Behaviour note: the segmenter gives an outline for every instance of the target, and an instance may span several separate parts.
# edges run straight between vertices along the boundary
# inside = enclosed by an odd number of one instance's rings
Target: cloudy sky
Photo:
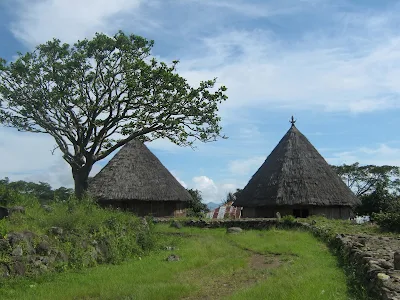
[[[397,0],[384,0],[199,0],[22,0],[14,1],[0,0],[0,57],[12,60],[18,52],[30,51],[37,45],[56,37],[71,44],[79,39],[92,37],[95,32],[116,33],[119,29],[155,40],[154,55],[167,63],[177,58],[181,61],[178,72],[194,85],[200,81],[218,77],[218,84],[227,85],[229,100],[221,106],[222,126],[229,139],[207,144],[196,143],[197,149],[181,148],[161,139],[147,145],[186,187],[200,189],[206,202],[223,200],[227,192],[243,187],[290,127],[289,118],[294,115],[299,129],[331,164],[351,163],[400,165],[400,137],[398,133],[400,105],[400,43],[399,20],[400,6]],[[20,133],[15,130],[0,127],[0,178],[7,176],[12,180],[47,181],[54,187],[72,185],[72,178],[68,165],[63,162],[60,153],[50,154],[55,144],[51,137],[38,134]],[[107,163],[108,158],[95,165],[91,177]]]

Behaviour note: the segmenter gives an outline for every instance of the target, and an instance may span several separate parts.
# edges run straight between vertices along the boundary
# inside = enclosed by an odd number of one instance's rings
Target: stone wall
[[[400,300],[400,253],[398,256],[398,261],[394,262],[395,253],[400,250],[400,238],[366,235],[368,234],[357,235],[353,235],[334,233],[330,229],[317,227],[317,224],[311,225],[307,223],[278,221],[277,219],[241,219],[237,220],[216,220],[206,221],[202,220],[198,221],[193,220],[184,222],[184,226],[192,226],[204,228],[239,227],[243,229],[269,229],[274,227],[283,228],[296,228],[310,231],[313,235],[322,240],[329,245],[331,249],[336,252],[348,267],[352,268],[359,280],[364,286],[372,299],[396,300]]]
[[[298,217],[306,217],[316,215],[324,216],[329,219],[349,219],[353,214],[351,208],[346,206],[307,206],[294,205],[290,206],[276,206],[254,207],[243,207],[242,212],[242,218],[275,218],[276,214],[279,212],[281,216],[290,215],[296,215],[295,211],[298,210]]]
[[[121,261],[131,256],[138,255],[142,255],[145,247],[150,247],[151,241],[150,228],[146,220],[143,218],[141,224],[134,227],[119,223],[114,223],[115,229],[106,228],[100,233],[94,230],[88,231],[65,230],[59,227],[50,227],[46,235],[39,235],[28,230],[20,232],[10,232],[4,236],[0,236],[0,278],[11,278],[17,276],[24,276],[39,275],[47,272],[56,271],[62,271],[68,269],[79,269],[93,266],[104,263],[113,263]]]

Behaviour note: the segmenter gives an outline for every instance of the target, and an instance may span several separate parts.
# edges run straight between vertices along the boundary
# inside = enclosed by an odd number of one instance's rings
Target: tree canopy
[[[400,191],[400,168],[396,166],[390,166],[386,165],[382,166],[370,165],[361,166],[358,162],[350,165],[332,166],[333,168],[342,179],[353,191],[361,200],[361,205],[356,208],[357,213],[363,215],[371,215],[374,213],[392,211],[394,206],[398,207]]]
[[[397,190],[400,186],[400,168],[396,166],[382,165],[384,166],[369,165],[359,166],[361,165],[357,162],[350,165],[344,164],[340,166],[331,166],[347,185],[357,196],[361,196],[365,194],[369,194],[375,191],[378,186],[383,186],[388,189]]]
[[[3,187],[3,193],[4,194],[0,193],[0,204],[6,205],[7,200],[5,195],[3,195],[7,193],[7,190],[12,190],[22,194],[36,197],[40,202],[44,203],[52,201],[65,201],[69,199],[73,194],[73,190],[69,188],[64,187],[60,187],[56,189],[52,189],[49,183],[41,182],[37,183],[33,182],[29,182],[21,180],[17,181],[10,181],[8,177],[4,177],[6,178],[0,180],[0,187]]]
[[[238,194],[243,190],[239,188],[237,188],[235,192],[228,192],[227,196],[226,194],[226,199],[222,201],[222,205],[228,204],[230,202],[234,202],[237,198]]]
[[[215,141],[221,134],[220,118],[217,114],[219,104],[227,99],[225,86],[215,87],[216,78],[200,82],[197,87],[193,87],[176,72],[177,59],[169,65],[158,61],[150,55],[154,42],[136,35],[127,35],[120,31],[112,37],[98,32],[92,40],[85,39],[70,45],[55,39],[36,47],[34,51],[23,54],[19,53],[17,59],[10,63],[0,58],[0,124],[24,131],[49,134],[54,138],[57,147],[62,153],[64,160],[71,166],[75,184],[75,192],[79,198],[87,188],[88,175],[94,163],[105,158],[111,153],[133,139],[149,141],[159,138],[166,138],[176,144],[183,146],[191,146],[196,139],[204,142]]]
[[[201,191],[194,189],[187,189],[187,190],[192,197],[192,199],[189,203],[188,207],[187,216],[201,217],[208,211],[207,204],[206,204],[202,202],[202,198]]]

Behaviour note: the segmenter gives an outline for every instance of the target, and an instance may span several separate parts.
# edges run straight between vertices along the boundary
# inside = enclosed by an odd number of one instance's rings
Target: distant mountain
[[[207,205],[208,209],[212,210],[220,206],[220,204],[212,202],[211,202],[207,203]]]

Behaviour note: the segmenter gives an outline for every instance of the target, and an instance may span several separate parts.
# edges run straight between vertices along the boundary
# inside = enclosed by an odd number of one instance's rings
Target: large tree
[[[203,199],[200,191],[196,189],[187,189],[187,190],[192,197],[192,201],[189,201],[188,208],[187,216],[201,217],[208,211],[207,204],[203,203]]]
[[[350,165],[332,166],[337,173],[343,180],[353,191],[358,196],[361,201],[361,205],[356,208],[356,213],[363,215],[371,215],[377,212],[386,212],[392,210],[399,203],[400,187],[400,167],[384,165],[385,166],[368,165],[360,166],[358,162]]]
[[[226,199],[222,201],[222,205],[228,204],[230,202],[234,202],[237,198],[237,197],[239,194],[243,189],[237,188],[235,192],[231,193],[233,192],[228,192],[227,196],[226,194]]]
[[[386,189],[396,193],[400,186],[400,168],[396,166],[382,165],[384,166],[368,165],[359,166],[361,165],[357,162],[350,165],[345,164],[338,166],[331,166],[335,171],[355,194],[360,197],[374,192],[378,187]]]
[[[136,139],[150,141],[159,138],[166,138],[181,146],[190,146],[196,139],[205,142],[216,140],[221,134],[220,119],[217,114],[218,104],[227,99],[224,86],[215,89],[216,79],[200,82],[198,87],[189,86],[188,81],[175,72],[178,61],[173,61],[170,66],[151,57],[153,42],[137,35],[127,35],[120,31],[113,37],[97,33],[93,39],[78,41],[72,46],[55,39],[39,46],[32,52],[20,54],[14,62],[8,63],[0,57],[0,123],[24,131],[50,134],[55,140],[56,146],[62,153],[64,159],[71,167],[75,185],[75,192],[78,197],[82,196],[88,185],[88,176],[94,163],[104,158],[131,140]]]

